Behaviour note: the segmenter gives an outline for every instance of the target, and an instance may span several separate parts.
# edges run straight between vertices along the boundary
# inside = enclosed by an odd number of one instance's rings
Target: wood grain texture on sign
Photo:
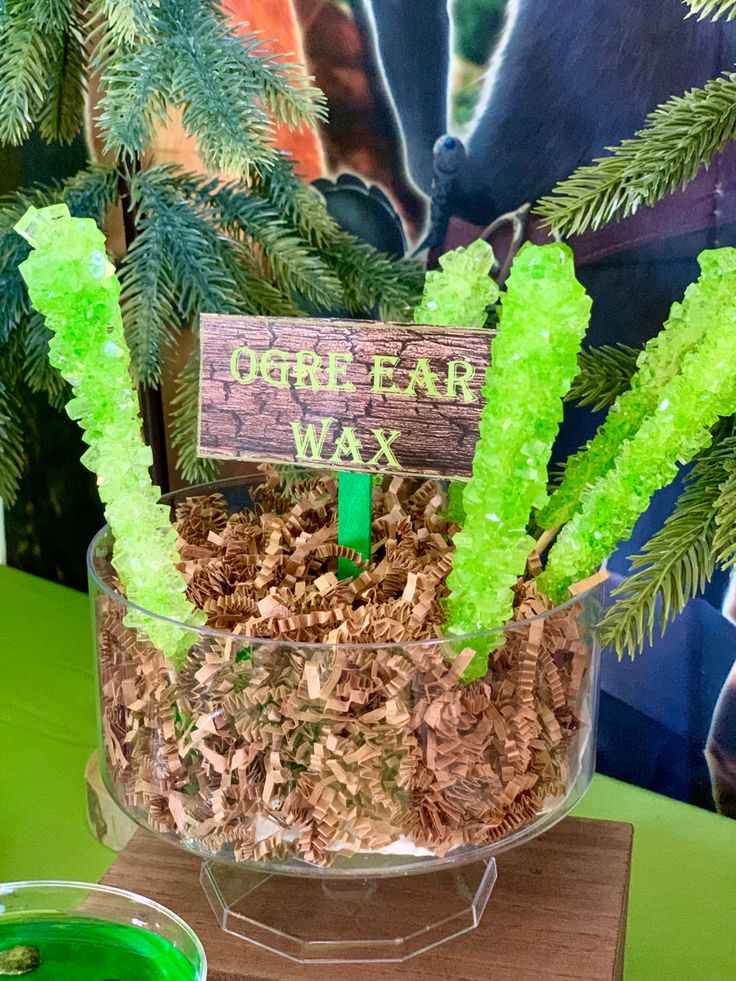
[[[342,320],[269,318],[205,315],[201,317],[201,363],[199,452],[202,457],[281,462],[295,462],[318,468],[465,478],[470,476],[482,405],[481,390],[490,360],[491,331],[484,330]]]
[[[633,828],[629,825],[605,821],[567,818],[546,834],[498,857],[498,879],[478,928],[401,964],[297,964],[222,931],[199,884],[200,858],[139,830],[103,879],[103,883],[145,895],[178,913],[191,925],[203,943],[209,963],[208,981],[362,981],[575,981],[622,981]],[[275,923],[289,916],[295,933],[298,925],[310,925],[313,913],[301,894],[321,892],[321,880],[285,879],[280,904],[257,912]],[[431,908],[442,889],[452,889],[452,870],[404,877],[417,910]],[[255,907],[258,894],[248,893],[248,903]],[[284,910],[283,895],[289,895],[288,908]],[[369,935],[375,935],[375,924],[369,923]]]

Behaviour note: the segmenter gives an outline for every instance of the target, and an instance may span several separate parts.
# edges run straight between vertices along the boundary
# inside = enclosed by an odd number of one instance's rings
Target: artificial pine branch
[[[87,69],[84,48],[83,26],[76,9],[72,9],[67,25],[56,35],[53,56],[50,88],[38,117],[39,130],[44,140],[70,143],[82,129],[84,122],[85,97],[87,80],[86,75]]]
[[[91,9],[95,20],[104,22],[111,38],[119,44],[133,44],[137,38],[147,36],[152,32],[154,24],[154,8],[158,7],[160,0],[92,0]]]
[[[44,394],[52,407],[61,411],[70,398],[70,390],[59,372],[51,366],[48,356],[49,342],[51,335],[43,317],[34,310],[25,321],[21,329],[23,351],[22,374],[24,382],[32,392]]]
[[[229,23],[222,4],[208,0],[161,0],[148,8],[148,27],[136,32],[132,20],[125,32],[128,43],[121,44],[111,25],[103,32],[94,59],[102,78],[103,96],[98,124],[107,150],[119,157],[140,155],[151,140],[155,127],[165,121],[169,107],[182,109],[182,121],[189,135],[196,138],[201,160],[212,170],[246,174],[252,166],[267,167],[278,158],[274,145],[275,121],[291,126],[314,125],[325,116],[324,99],[306,75],[273,55],[254,34],[239,34],[237,27]]]
[[[245,243],[251,252],[254,246],[267,262],[275,285],[287,296],[302,295],[318,307],[327,310],[343,302],[343,289],[339,279],[317,251],[313,248],[279,214],[274,206],[253,194],[241,183],[233,182],[225,184],[199,179],[192,175],[183,175],[179,178],[181,186],[186,184],[194,198],[210,211],[222,232],[234,240]]]
[[[199,359],[195,357],[190,359],[176,379],[174,395],[172,399],[171,438],[173,448],[177,455],[176,464],[186,483],[202,483],[210,481],[216,477],[218,470],[218,461],[201,458],[197,455],[198,435]]]
[[[9,230],[6,226],[8,214],[12,214],[14,209],[0,207],[0,290],[2,294],[2,303],[0,303],[0,345],[7,343],[18,326],[29,314],[29,304],[26,290],[18,271],[18,266],[27,256],[29,249],[26,243],[19,244],[12,238],[18,239],[17,235],[13,236],[11,222]]]
[[[164,351],[171,346],[181,326],[181,321],[177,311],[177,297],[166,252],[167,236],[154,220],[145,219],[138,236],[130,246],[120,267],[121,293],[125,331],[130,353],[131,370],[135,383],[154,387],[159,384]]]
[[[686,487],[678,499],[675,509],[662,528],[644,546],[641,553],[631,558],[632,573],[613,593],[617,600],[605,617],[602,627],[602,641],[614,647],[620,656],[626,649],[631,654],[653,640],[654,628],[658,618],[662,635],[670,621],[682,611],[689,600],[703,591],[715,570],[714,540],[717,529],[717,504],[723,483],[729,478],[729,466],[736,455],[736,437],[730,435],[714,445],[697,460],[687,478]]]
[[[691,181],[703,165],[708,165],[716,154],[736,137],[736,73],[725,73],[722,77],[708,81],[702,89],[695,88],[681,96],[675,96],[648,115],[645,127],[630,138],[609,149],[610,155],[596,159],[593,164],[581,167],[537,203],[535,213],[545,218],[548,225],[563,235],[579,234],[590,228],[597,229],[610,222],[630,216],[641,206],[654,204],[666,195]]]
[[[277,287],[271,280],[271,270],[259,255],[242,248],[238,255],[238,269],[240,292],[244,300],[244,309],[255,315],[265,316],[294,317],[305,316],[305,311],[298,306],[292,298]]]
[[[736,563],[736,458],[725,461],[724,467],[726,476],[720,487],[718,496],[715,502],[716,527],[712,545],[713,551],[717,564],[724,569],[732,569]]]
[[[286,60],[272,51],[258,34],[247,30],[244,25],[236,25],[228,32],[228,36],[238,35],[238,43],[243,71],[258,90],[260,99],[274,118],[293,130],[307,126],[313,129],[318,123],[326,121],[328,114],[324,95],[313,83],[313,78],[304,74],[301,65]],[[217,3],[215,8],[222,14],[222,5]]]
[[[699,20],[710,18],[715,21],[726,15],[726,20],[732,20],[736,15],[736,0],[683,0],[691,8],[687,16],[698,15]]]
[[[578,359],[579,373],[573,381],[565,400],[585,406],[590,406],[595,412],[611,405],[619,395],[628,390],[633,376],[636,370],[636,364],[640,351],[623,343],[616,343],[582,351]]]
[[[196,137],[199,153],[206,166],[213,171],[246,173],[254,166],[266,166],[275,158],[273,124],[265,107],[258,101],[259,89],[251,74],[243,75],[242,49],[234,37],[199,0],[162,0],[161,39],[172,59],[173,72],[171,102],[182,108],[182,122],[188,134]],[[185,35],[185,43],[181,43],[181,32]]]
[[[20,402],[13,387],[7,383],[5,366],[0,362],[0,501],[5,504],[12,504],[17,494],[17,489],[24,467],[25,459],[23,451],[23,434],[20,420],[22,416]]]
[[[351,311],[356,314],[377,308],[381,320],[402,322],[410,321],[413,308],[420,299],[425,272],[411,260],[397,260],[377,251],[346,232],[340,232],[329,245],[324,247],[323,254],[345,285],[346,304]]]
[[[92,165],[79,172],[56,187],[53,186],[45,192],[51,196],[51,202],[62,201],[67,204],[72,216],[84,216],[93,218],[101,228],[109,210],[117,204],[119,199],[118,174],[113,168]],[[23,197],[23,192],[20,192],[19,197]]]
[[[7,0],[0,25],[0,94],[0,143],[18,145],[27,138],[44,106],[59,55],[58,40],[63,31],[58,29],[59,22],[65,10],[70,9],[68,0],[62,0],[57,4],[49,4],[41,0]],[[47,17],[55,11],[57,16]]]
[[[169,178],[171,172],[166,168],[152,168],[134,175],[130,178],[131,198],[137,214],[137,234],[129,249],[121,268],[123,313],[126,335],[131,352],[131,364],[136,382],[155,387],[159,383],[163,350],[174,341],[178,329],[188,323],[195,314],[208,310],[235,312],[240,304],[227,270],[227,256],[223,255],[224,246],[205,211],[187,198]]]
[[[264,172],[255,172],[252,178],[251,185],[253,192],[268,202],[315,248],[320,249],[334,240],[341,232],[340,227],[325,209],[323,199],[314,190],[303,184],[286,158],[280,154],[270,168]]]
[[[325,209],[323,201],[316,191],[302,184],[287,161],[282,157],[265,173],[255,175],[252,184],[253,191],[273,204],[288,223],[313,246],[332,267],[344,285],[346,306],[353,313],[365,313],[378,306],[383,320],[410,320],[412,307],[420,300],[424,276],[420,267],[411,260],[396,260],[373,249],[341,229]]]
[[[102,30],[93,55],[93,65],[100,78],[101,95],[96,123],[98,131],[103,141],[103,152],[112,154],[115,158],[136,157],[143,153],[152,140],[156,127],[165,123],[168,113],[166,96],[170,81],[170,67],[166,61],[164,48],[153,41],[143,41],[135,46],[121,43],[112,32]]]

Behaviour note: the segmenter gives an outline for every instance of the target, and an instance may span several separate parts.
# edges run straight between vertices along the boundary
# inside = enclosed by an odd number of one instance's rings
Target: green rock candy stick
[[[711,441],[710,429],[720,417],[732,415],[736,409],[736,254],[733,249],[711,251],[700,258],[711,284],[698,314],[704,328],[701,341],[684,359],[681,370],[660,388],[658,404],[642,423],[635,435],[621,445],[612,467],[583,494],[580,509],[564,527],[549,555],[547,567],[539,581],[540,587],[555,599],[562,600],[569,585],[593,573],[619,542],[629,538],[638,517],[646,510],[652,495],[676,476],[679,464],[686,464]]]
[[[562,401],[576,374],[581,342],[589,322],[591,302],[575,276],[572,251],[562,244],[540,246],[526,244],[516,256],[501,304],[500,328],[492,343],[492,360],[483,391],[485,400],[471,478],[463,495],[466,517],[463,529],[454,538],[456,549],[448,585],[449,633],[460,634],[500,628],[512,617],[512,586],[524,571],[526,560],[535,543],[526,530],[532,508],[541,508],[547,500],[547,467],[563,413]],[[489,643],[465,670],[466,681],[481,676],[486,672]],[[504,642],[500,635],[494,646]]]
[[[445,254],[439,259],[440,270],[431,270],[426,274],[422,302],[415,308],[413,318],[416,324],[484,328],[488,315],[488,307],[497,301],[500,290],[490,275],[494,260],[494,254],[490,245],[480,238],[466,248],[459,248]],[[449,520],[462,523],[464,516],[462,500],[465,484],[460,481],[451,481],[448,488],[448,500],[447,515]]]
[[[129,372],[129,353],[123,332],[119,302],[120,284],[105,253],[105,238],[92,219],[72,218],[64,204],[40,209],[30,208],[15,228],[34,248],[20,268],[34,306],[45,318],[52,335],[49,345],[49,360],[71,385],[74,395],[66,407],[70,417],[78,421],[89,449],[82,455],[82,463],[97,474],[98,489],[114,539],[114,564],[130,602],[167,618],[191,625],[202,625],[206,617],[185,598],[185,582],[175,566],[179,559],[175,544],[176,536],[167,507],[158,503],[160,492],[150,480],[151,450],[143,441],[136,393]],[[125,624],[144,630],[154,645],[177,664],[184,657],[193,640],[191,633],[174,624],[130,610],[126,616]]]
[[[488,307],[498,299],[499,288],[489,275],[494,260],[493,249],[484,240],[477,240],[466,248],[459,248],[445,254],[439,260],[440,270],[432,270],[426,274],[422,300],[414,312],[414,321],[418,324],[483,328],[486,322]]]
[[[714,307],[718,302],[721,276],[729,264],[736,265],[736,249],[704,251],[699,257],[701,277],[687,288],[682,303],[675,303],[662,331],[649,342],[638,358],[638,370],[632,380],[630,389],[617,398],[595,436],[582,450],[570,457],[566,463],[563,480],[537,519],[542,528],[551,528],[564,524],[575,512],[586,489],[610,468],[621,445],[635,434],[645,417],[656,409],[661,397],[661,389],[679,370],[686,355],[697,346],[711,320]]]

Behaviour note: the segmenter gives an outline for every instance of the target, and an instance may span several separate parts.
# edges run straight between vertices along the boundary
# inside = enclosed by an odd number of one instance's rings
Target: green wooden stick
[[[372,474],[346,472],[339,472],[338,477],[338,544],[358,551],[367,561],[371,557],[371,533],[372,513],[371,509],[372,487]],[[357,576],[360,570],[350,559],[338,558],[338,575],[340,579]]]

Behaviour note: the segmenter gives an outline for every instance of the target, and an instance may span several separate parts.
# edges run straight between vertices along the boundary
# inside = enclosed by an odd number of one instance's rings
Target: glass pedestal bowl
[[[23,975],[38,981],[99,981],[104,978],[126,981],[206,981],[207,969],[205,953],[197,937],[183,920],[157,903],[123,890],[93,884],[42,881],[0,884],[0,975]]]
[[[299,962],[401,961],[477,926],[496,880],[496,856],[552,828],[586,792],[594,768],[599,654],[594,631],[602,606],[598,586],[553,610],[508,625],[502,632],[469,637],[380,644],[301,643],[250,638],[220,630],[188,627],[192,647],[179,672],[126,620],[133,611],[139,624],[160,617],[130,605],[116,590],[109,530],[103,529],[91,543],[88,558],[99,672],[102,770],[107,788],[124,811],[147,830],[203,857],[202,884],[223,929]],[[231,512],[248,505],[253,482],[242,479],[169,495],[171,505],[193,494],[222,493]],[[462,649],[494,648],[485,679],[466,685],[461,678]]]

